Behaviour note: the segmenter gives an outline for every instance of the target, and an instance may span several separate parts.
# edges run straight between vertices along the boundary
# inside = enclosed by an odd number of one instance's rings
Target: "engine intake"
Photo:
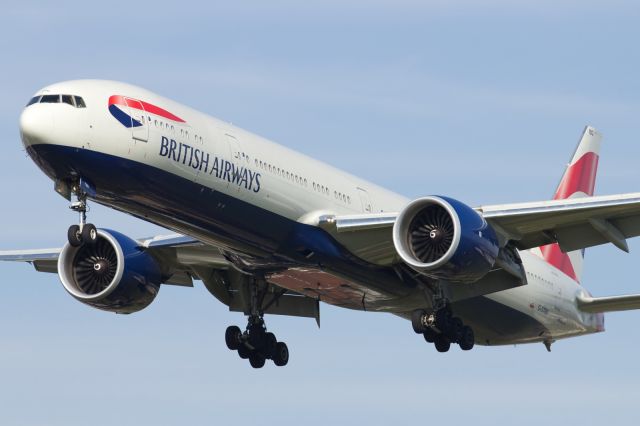
[[[58,259],[58,274],[65,289],[77,300],[95,308],[118,313],[133,313],[145,308],[155,299],[162,281],[160,267],[152,256],[140,249],[135,241],[118,232],[99,229],[96,244],[85,244],[76,248],[66,243]]]
[[[480,214],[465,204],[447,197],[429,196],[412,201],[405,207],[396,220],[393,230],[393,239],[396,250],[403,261],[416,271],[435,279],[440,279],[460,283],[472,283],[483,277],[492,268],[499,253],[499,246],[495,232]]]

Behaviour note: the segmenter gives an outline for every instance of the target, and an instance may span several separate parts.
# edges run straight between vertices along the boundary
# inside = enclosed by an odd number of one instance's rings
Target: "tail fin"
[[[563,175],[553,197],[553,200],[593,196],[594,192],[600,148],[602,136],[594,127],[586,126],[574,154]],[[563,253],[558,244],[550,244],[536,249],[546,261],[576,281],[580,283],[584,254],[584,250]]]

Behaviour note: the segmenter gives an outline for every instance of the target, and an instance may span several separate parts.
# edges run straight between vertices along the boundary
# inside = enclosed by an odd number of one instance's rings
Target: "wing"
[[[557,242],[564,253],[610,242],[624,251],[628,251],[626,239],[640,235],[640,193],[625,194],[516,204],[484,206],[477,209],[490,224],[507,240],[513,241],[518,249],[522,250]]]
[[[164,284],[186,286],[192,286],[192,280],[184,267],[188,262],[183,265],[176,254],[178,250],[187,254],[192,253],[194,248],[204,246],[199,241],[179,234],[173,234],[137,240],[140,246],[155,256],[160,258],[165,262],[169,256],[176,260],[171,262],[173,274]],[[32,264],[37,271],[41,272],[58,273],[58,258],[62,248],[53,248],[51,249],[19,250],[9,251],[0,251],[0,261],[11,261],[26,262]],[[221,255],[219,251],[212,253],[210,249],[206,261],[206,265],[227,266],[226,260]],[[204,256],[199,256],[199,261],[203,262]],[[181,259],[185,261],[190,259]]]
[[[503,242],[512,241],[518,249],[523,250],[558,242],[563,252],[576,250],[607,243],[611,243],[624,251],[628,251],[626,239],[640,235],[640,193],[626,194],[512,204],[482,206],[474,209],[488,221],[502,238]],[[391,264],[398,261],[391,237],[391,230],[399,213],[380,213],[378,214],[350,215],[346,216],[322,215],[316,219],[315,224],[322,227],[328,231],[347,248],[364,259],[379,264]]]
[[[158,260],[172,274],[162,284],[192,287],[194,279],[202,281],[209,292],[233,311],[240,312],[247,312],[243,284],[248,277],[236,271],[227,257],[218,247],[208,245],[190,237],[178,234],[172,234],[138,239],[139,247],[146,251]],[[270,292],[264,299],[265,313],[313,318],[319,323],[319,301],[279,287],[270,281]],[[58,273],[58,259],[62,248],[47,249],[0,251],[0,261],[13,261],[31,263],[38,272]]]

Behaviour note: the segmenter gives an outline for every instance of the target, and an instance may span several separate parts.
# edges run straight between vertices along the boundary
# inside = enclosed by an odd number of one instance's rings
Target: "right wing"
[[[505,239],[513,241],[518,249],[523,250],[557,242],[564,253],[610,242],[622,250],[628,251],[626,239],[640,235],[640,193],[624,194],[515,204],[484,206],[477,209],[482,215]]]
[[[496,231],[504,242],[511,241],[520,251],[558,242],[563,253],[607,243],[611,243],[622,250],[629,251],[626,239],[640,235],[640,193],[624,194],[523,203],[482,206],[475,209]],[[399,213],[388,213],[345,215],[321,215],[312,220],[307,218],[306,222],[322,227],[333,235],[336,239],[353,253],[373,263],[390,265],[399,261],[392,239],[391,231]]]

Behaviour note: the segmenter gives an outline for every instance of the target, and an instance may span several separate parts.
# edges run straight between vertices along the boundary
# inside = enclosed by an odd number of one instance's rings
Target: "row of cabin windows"
[[[165,129],[169,131],[173,134],[175,134],[175,127],[158,119],[152,120],[150,116],[147,116],[148,122],[149,124],[153,122],[153,123],[156,128]],[[180,129],[180,135],[185,138],[189,140],[189,131],[184,129]],[[202,136],[194,135],[194,140],[203,144],[203,140]],[[146,117],[142,116],[142,121],[144,125],[144,118]]]
[[[549,284],[553,284],[552,282],[546,279],[539,275],[529,272],[527,272],[527,275],[529,275],[538,279],[544,282]]]
[[[314,181],[313,185],[313,189],[325,195],[329,195],[330,191],[329,188],[324,186],[325,185],[317,184]]]
[[[48,94],[46,95],[42,95],[36,96],[31,99],[26,106],[28,106],[38,103],[63,103],[78,108],[86,108],[86,105],[82,97],[71,95]]]
[[[255,159],[255,165],[259,168],[279,176],[304,187],[308,187],[308,179],[298,175],[258,159]],[[327,196],[331,193],[329,187],[328,187],[312,181],[312,186],[313,190]],[[351,204],[351,197],[338,191],[334,191],[334,197],[335,199],[347,204]]]
[[[334,198],[347,204],[351,204],[351,200],[350,196],[348,196],[340,192],[336,191],[334,191]]]
[[[277,167],[261,160],[255,159],[254,161],[256,166],[262,169],[271,173],[279,176],[297,184],[304,187],[308,187],[308,180],[300,175],[293,173],[282,168]]]

